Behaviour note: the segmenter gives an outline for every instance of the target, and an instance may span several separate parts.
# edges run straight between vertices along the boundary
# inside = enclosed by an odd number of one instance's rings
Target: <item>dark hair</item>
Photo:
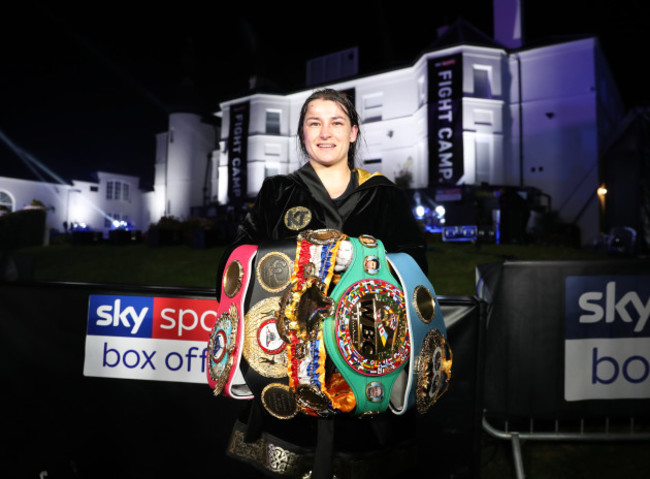
[[[357,126],[358,130],[357,136],[355,142],[350,143],[348,154],[348,166],[354,169],[355,159],[358,153],[357,146],[361,138],[361,131],[360,127],[359,116],[353,103],[347,94],[338,90],[325,88],[313,92],[305,101],[301,109],[298,125],[297,136],[301,152],[306,156],[309,156],[304,141],[303,132],[303,125],[309,104],[314,100],[328,100],[338,103],[347,115],[351,123],[352,127]]]

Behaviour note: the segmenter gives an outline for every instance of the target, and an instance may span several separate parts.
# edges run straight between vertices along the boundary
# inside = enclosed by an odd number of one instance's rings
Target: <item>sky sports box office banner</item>
[[[593,261],[508,261],[477,266],[477,291],[489,305],[486,331],[484,385],[484,403],[486,415],[512,420],[527,418],[550,419],[602,417],[650,417],[650,266],[650,261],[637,259],[603,260]]]
[[[91,376],[198,383],[206,384],[206,356],[208,336],[217,316],[217,301],[213,299],[94,294],[89,297],[87,332],[85,351],[84,375]]]
[[[16,281],[0,283],[0,344],[3,387],[8,403],[0,434],[5,461],[0,461],[0,477],[66,477],[119,478],[209,477],[219,471],[221,477],[237,477],[238,463],[225,456],[227,441],[237,416],[244,410],[245,401],[214,395],[206,379],[205,353],[210,330],[216,318],[217,304],[213,290],[91,284]],[[477,372],[479,341],[484,308],[477,298],[439,296],[450,342],[454,345],[453,379],[446,394],[417,425],[422,444],[442,452],[447,459],[438,469],[439,477],[477,477],[480,447],[480,410]]]

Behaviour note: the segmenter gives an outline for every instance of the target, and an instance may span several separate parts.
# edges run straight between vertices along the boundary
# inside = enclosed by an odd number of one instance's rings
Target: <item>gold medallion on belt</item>
[[[245,328],[244,334],[243,355],[246,360],[255,371],[265,377],[278,378],[287,377],[287,359],[286,344],[280,336],[277,329],[276,320],[277,314],[280,307],[280,297],[268,297],[258,302],[246,313],[244,322]]]

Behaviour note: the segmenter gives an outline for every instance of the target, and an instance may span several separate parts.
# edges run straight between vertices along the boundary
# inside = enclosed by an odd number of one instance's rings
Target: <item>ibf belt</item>
[[[249,245],[241,245],[233,251],[227,261],[222,280],[221,296],[217,313],[217,318],[209,336],[206,358],[207,366],[206,370],[208,383],[215,395],[221,394],[237,399],[252,399],[253,395],[246,383],[240,369],[240,365],[243,343],[243,328],[244,300],[248,288],[251,271],[251,266],[257,251],[257,246]]]
[[[438,399],[447,390],[451,376],[452,355],[451,350],[446,340],[447,336],[446,328],[434,288],[427,277],[412,257],[405,253],[387,253],[387,259],[401,283],[405,298],[411,348],[407,380],[402,393],[395,390],[390,405],[391,411],[398,415],[415,406],[420,414],[424,414]]]
[[[377,239],[366,235],[350,239],[353,246],[352,262],[341,278],[331,295],[336,305],[335,314],[324,321],[323,330],[326,348],[330,358],[353,390],[356,401],[355,415],[370,415],[383,412],[388,408],[393,385],[409,360],[411,348],[407,321],[405,299],[398,282],[389,270],[383,243]]]

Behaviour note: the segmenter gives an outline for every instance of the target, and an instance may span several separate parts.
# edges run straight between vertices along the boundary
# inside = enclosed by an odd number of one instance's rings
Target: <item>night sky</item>
[[[370,2],[200,2],[151,3],[145,8],[138,2],[93,2],[69,4],[27,1],[5,8],[0,36],[2,50],[0,76],[0,159],[0,176],[29,177],[20,155],[6,145],[8,141],[64,179],[90,179],[90,174],[98,170],[141,175],[145,188],[152,181],[156,134],[167,130],[167,112],[183,79],[191,77],[209,113],[218,110],[219,101],[238,96],[246,92],[250,75],[258,75],[286,92],[303,87],[307,60],[358,45],[360,74],[368,74],[411,64],[436,38],[436,28],[453,22],[460,15],[488,35],[492,35],[492,5],[487,0],[480,9],[466,1],[431,2],[433,13],[422,12],[423,2],[378,0]],[[598,35],[627,108],[650,104],[643,64],[635,63],[629,50],[645,58],[649,45],[650,2],[627,1],[548,1],[525,4],[525,37],[531,41],[563,35],[588,34]],[[572,11],[563,11],[567,4],[573,5]]]

